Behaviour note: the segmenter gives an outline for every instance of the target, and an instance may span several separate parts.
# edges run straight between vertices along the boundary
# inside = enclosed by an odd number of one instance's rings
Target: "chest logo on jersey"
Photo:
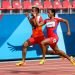
[[[54,21],[52,22],[47,22],[46,25],[48,27],[55,27],[55,22]]]

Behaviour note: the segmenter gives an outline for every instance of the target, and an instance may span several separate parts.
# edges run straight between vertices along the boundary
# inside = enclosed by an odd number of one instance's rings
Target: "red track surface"
[[[55,60],[47,60],[45,64],[43,65],[39,65],[39,63],[38,65],[39,61],[33,61],[29,62],[31,61],[27,62],[27,64],[23,66],[18,67],[16,65],[15,67],[15,62],[9,62],[3,63],[5,62],[1,63],[0,64],[0,75],[75,75],[75,66],[74,66],[71,64],[70,63],[67,59],[63,60],[59,59]]]

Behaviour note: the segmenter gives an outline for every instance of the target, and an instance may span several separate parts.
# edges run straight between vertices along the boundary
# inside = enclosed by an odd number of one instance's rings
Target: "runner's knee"
[[[28,46],[28,42],[26,42],[23,44],[23,48],[27,48]]]
[[[45,42],[43,41],[42,40],[41,45],[45,45]]]

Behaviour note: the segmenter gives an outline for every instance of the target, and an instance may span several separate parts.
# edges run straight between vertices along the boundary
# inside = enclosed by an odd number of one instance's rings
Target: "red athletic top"
[[[57,31],[57,27],[59,22],[62,21],[62,18],[58,18],[50,19],[51,18],[44,20],[44,22],[46,25],[47,29],[47,33],[48,37],[57,36],[56,29]]]
[[[39,37],[44,35],[42,30],[42,26],[40,26],[36,27],[34,30],[33,28],[32,36],[35,37]],[[39,23],[43,21],[42,17],[41,16],[37,16],[37,22]]]

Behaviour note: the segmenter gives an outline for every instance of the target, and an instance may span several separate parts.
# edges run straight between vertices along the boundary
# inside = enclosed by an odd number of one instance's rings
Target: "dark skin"
[[[38,15],[38,11],[34,8],[33,8],[32,12],[31,12],[33,17],[30,19],[29,18],[29,16],[28,18],[30,22],[32,26],[32,30],[33,29],[39,26],[38,22],[36,20],[36,16]],[[29,41],[29,40],[25,42],[23,46],[22,53],[22,61],[25,62],[26,52],[27,50],[27,46],[28,48],[31,44]],[[58,54],[53,50],[50,50],[49,52],[47,49],[46,53],[54,54]],[[42,49],[43,56],[45,57],[45,50]],[[26,13],[26,14],[28,17],[28,13]],[[41,44],[40,47],[42,48]],[[35,13],[36,13],[36,14],[35,15]],[[35,18],[34,19],[34,17],[35,17]]]
[[[39,25],[36,19],[36,16],[40,14],[39,13],[36,9],[37,8],[33,8],[31,14],[32,14],[32,18],[30,20],[29,15],[29,13],[27,11],[25,14],[28,18],[28,19],[32,26],[32,30],[33,29],[39,26]],[[23,65],[26,59],[25,60],[26,56],[27,49],[31,44],[28,39],[23,45],[22,50],[22,63],[18,63],[18,67],[19,65]],[[54,54],[54,51],[50,51],[50,52]],[[41,47],[41,46],[40,45],[40,47]]]
[[[39,12],[35,9],[37,8],[32,8],[32,13],[31,11],[32,17],[30,20],[29,17],[28,17],[30,24],[31,22],[32,28],[32,29],[36,28],[38,25],[37,26],[35,16],[39,14]],[[22,61],[25,62],[26,55],[27,47],[28,47],[32,44],[29,42],[29,40],[25,42],[22,49]],[[28,15],[28,13],[26,13],[27,17]]]
[[[33,17],[35,17],[35,19],[30,19],[30,22],[33,28],[34,28],[36,24],[37,26],[35,27],[39,26],[39,24],[36,20],[36,16],[35,14]],[[57,53],[53,50],[46,50],[47,55],[48,54],[52,54],[57,55]],[[32,14],[33,15],[33,10],[34,12],[37,11],[34,7],[34,11],[33,9]],[[45,58],[44,54],[45,55],[44,53],[46,53],[42,50],[42,53]],[[41,45],[40,43],[40,47],[42,48]],[[38,13],[37,14],[38,16]],[[41,23],[42,23],[42,22],[41,21]],[[41,25],[40,24],[40,26],[41,26]]]
[[[32,26],[32,29],[34,29],[38,27],[37,21],[36,18],[39,14],[38,10],[36,8],[32,8],[31,15],[32,13],[32,18],[30,20],[29,15],[29,13],[27,11],[25,14],[28,18],[28,19]],[[26,56],[27,48],[31,45],[32,45],[28,39],[23,45],[22,50],[22,62],[15,65],[19,66],[22,65],[23,65],[26,59],[25,60]]]
[[[71,61],[70,57],[63,52],[63,51],[58,48],[57,44],[56,43],[55,47],[52,47],[53,51],[52,52],[53,54],[57,54],[66,58],[71,62]],[[48,44],[49,46],[50,44],[50,38],[47,38],[41,42],[41,46],[43,53],[43,60],[45,60],[45,56],[46,52],[47,48],[46,50]],[[67,20],[63,19],[59,22],[64,22],[66,24],[67,28],[67,35],[71,35],[69,24]],[[49,18],[53,18],[52,19],[54,18],[54,13],[50,10],[49,9],[48,14]],[[44,22],[43,22],[38,25],[44,25]]]
[[[28,18],[32,26],[32,29],[36,28],[37,27],[40,25],[38,23],[36,19],[36,17],[39,14],[38,11],[36,10],[36,8],[34,8],[32,9],[32,12],[31,12],[33,17],[31,19],[29,19],[29,16]],[[26,58],[26,51],[27,51],[27,47],[29,47],[32,44],[29,42],[29,40],[24,43],[23,47],[22,47],[22,63],[19,64],[19,65],[23,65],[25,61],[25,58]],[[41,47],[43,52],[43,55],[45,55],[46,52],[45,52],[46,50],[43,50],[43,48],[45,48],[45,47],[43,47],[43,45],[42,45],[43,41],[41,42]],[[54,51],[50,51],[50,53],[53,53],[53,54],[58,54],[57,52]],[[28,13],[25,14],[28,16]],[[34,17],[35,17],[35,18]],[[34,19],[33,19],[34,18]],[[45,57],[45,56],[44,57]]]

